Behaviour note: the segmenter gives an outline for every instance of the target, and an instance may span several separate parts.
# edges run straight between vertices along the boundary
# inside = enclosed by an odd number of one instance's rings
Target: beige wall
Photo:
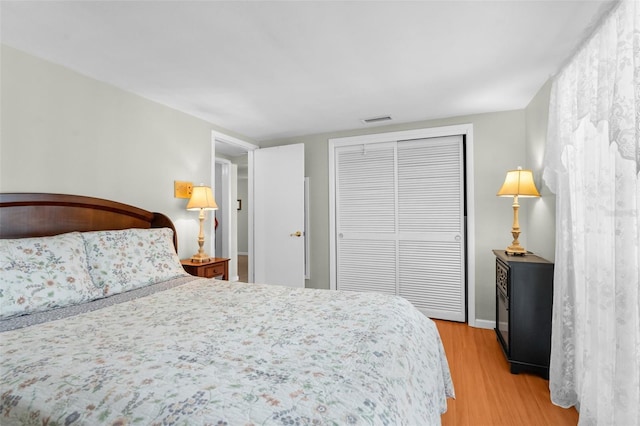
[[[506,247],[511,241],[510,231],[512,222],[511,200],[497,197],[496,193],[503,181],[506,171],[526,163],[525,132],[525,110],[518,110],[444,119],[370,128],[262,142],[262,147],[296,143],[305,143],[305,174],[310,177],[310,224],[311,278],[307,284],[310,288],[329,288],[329,221],[328,200],[329,194],[328,165],[328,139],[366,134],[471,123],[474,127],[473,160],[475,197],[473,201],[475,209],[475,270],[476,292],[476,318],[493,322],[495,315],[494,258],[491,249]],[[527,211],[522,211],[523,224],[527,222]],[[526,234],[522,241],[526,244]]]
[[[540,191],[541,197],[537,199],[530,199],[522,200],[521,204],[527,212],[528,221],[522,231],[527,234],[528,244],[525,248],[551,261],[555,260],[555,196],[542,181],[542,165],[547,135],[547,129],[551,82],[549,80],[539,91],[527,107],[525,111],[526,117],[526,144],[527,152],[526,167],[533,171],[536,185]]]
[[[185,258],[196,251],[197,220],[192,213],[184,210],[187,201],[173,198],[173,180],[211,183],[211,129],[246,140],[247,138],[211,124],[2,45],[1,50],[0,192],[51,192],[81,194],[116,200],[169,215],[176,224],[180,238],[180,255]],[[520,165],[533,168],[540,183],[539,163],[546,133],[546,115],[549,89],[545,85],[526,109],[379,127],[372,127],[261,143],[266,146],[303,142],[305,146],[305,170],[310,179],[310,205],[311,278],[306,286],[318,288],[329,288],[328,139],[365,134],[470,123],[474,125],[474,176],[475,241],[476,315],[478,319],[494,321],[494,259],[490,249],[506,247],[509,243],[512,213],[510,200],[495,196],[507,170]],[[553,196],[543,188],[543,197],[523,206],[521,220],[525,226],[521,240],[524,246],[551,259],[553,254]]]
[[[215,129],[229,134],[233,133],[198,119],[8,47],[1,45],[0,184],[1,192],[40,192],[69,193],[110,199],[168,214],[178,227],[180,256],[185,257],[197,252],[198,216],[184,209],[187,200],[173,198],[173,180],[211,183],[211,131]]]

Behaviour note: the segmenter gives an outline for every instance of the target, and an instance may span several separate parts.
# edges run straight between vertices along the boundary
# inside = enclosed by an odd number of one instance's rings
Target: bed
[[[192,277],[185,273],[177,258],[175,228],[166,216],[112,201],[80,196],[49,194],[0,194],[0,425],[150,424],[213,425],[332,425],[355,424],[423,425],[440,424],[440,417],[454,391],[445,354],[435,324],[402,298],[374,294],[288,288],[275,285],[250,284]]]

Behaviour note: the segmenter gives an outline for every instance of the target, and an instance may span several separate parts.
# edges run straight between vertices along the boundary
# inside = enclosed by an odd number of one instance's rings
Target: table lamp
[[[513,206],[514,216],[512,228],[513,243],[506,249],[506,253],[510,255],[525,255],[527,252],[520,244],[518,240],[520,233],[520,228],[518,218],[519,205],[518,200],[519,197],[541,197],[533,180],[533,175],[531,170],[523,170],[520,166],[518,169],[508,171],[504,183],[496,195],[504,197],[513,196]]]
[[[186,207],[187,210],[194,211],[199,211],[199,220],[200,226],[198,239],[199,251],[190,258],[192,262],[200,263],[207,262],[211,257],[204,251],[203,247],[205,239],[203,229],[203,225],[205,218],[205,210],[216,210],[218,207],[213,196],[211,188],[206,186],[193,186],[192,194]]]

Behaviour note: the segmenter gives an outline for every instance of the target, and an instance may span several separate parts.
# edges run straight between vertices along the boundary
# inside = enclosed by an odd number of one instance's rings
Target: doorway
[[[249,256],[249,217],[248,213],[249,207],[249,200],[248,153],[232,158],[232,162],[237,165],[237,198],[236,202],[237,220],[237,241],[238,279],[242,282],[248,282],[249,278],[248,270],[249,266],[248,258]]]
[[[251,216],[251,205],[248,184],[250,180],[249,153],[260,147],[247,142],[216,131],[212,131],[212,182],[214,182],[215,194],[219,208],[216,212],[217,226],[212,231],[216,257],[229,258],[229,277],[230,281],[252,282],[252,259],[250,254]]]
[[[248,185],[247,203],[242,203],[242,210],[247,209],[248,223],[248,253],[247,258],[249,283],[259,280],[266,283],[303,287],[309,271],[305,267],[305,259],[308,254],[303,243],[308,242],[308,235],[305,228],[304,155],[302,143],[261,149],[257,146],[227,135],[212,131],[212,182],[215,182],[216,169],[228,166],[233,169],[237,166],[224,157],[235,157],[247,153]],[[238,274],[237,243],[238,238],[237,229],[226,234],[222,233],[217,238],[228,239],[227,244],[223,242],[217,256],[229,258],[230,273],[235,278]],[[222,208],[232,217],[237,214],[237,191]],[[224,192],[230,183],[225,183],[223,179],[218,190]],[[211,233],[215,245],[216,238],[212,228]],[[216,162],[217,156],[221,160],[218,168]],[[262,172],[258,179],[258,171]],[[237,186],[235,179],[232,184]],[[230,251],[234,247],[236,252]]]

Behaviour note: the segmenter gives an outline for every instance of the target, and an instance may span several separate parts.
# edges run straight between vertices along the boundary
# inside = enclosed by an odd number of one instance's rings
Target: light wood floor
[[[238,255],[237,258],[237,264],[239,280],[241,282],[248,282],[248,256],[246,255]]]
[[[577,425],[578,415],[575,409],[563,409],[552,404],[549,397],[548,381],[537,376],[522,373],[517,375],[511,374],[505,358],[500,348],[493,330],[473,328],[461,323],[436,320],[448,360],[456,393],[456,399],[448,399],[448,411],[442,417],[442,425],[447,426],[478,426],[489,425],[548,426]]]

